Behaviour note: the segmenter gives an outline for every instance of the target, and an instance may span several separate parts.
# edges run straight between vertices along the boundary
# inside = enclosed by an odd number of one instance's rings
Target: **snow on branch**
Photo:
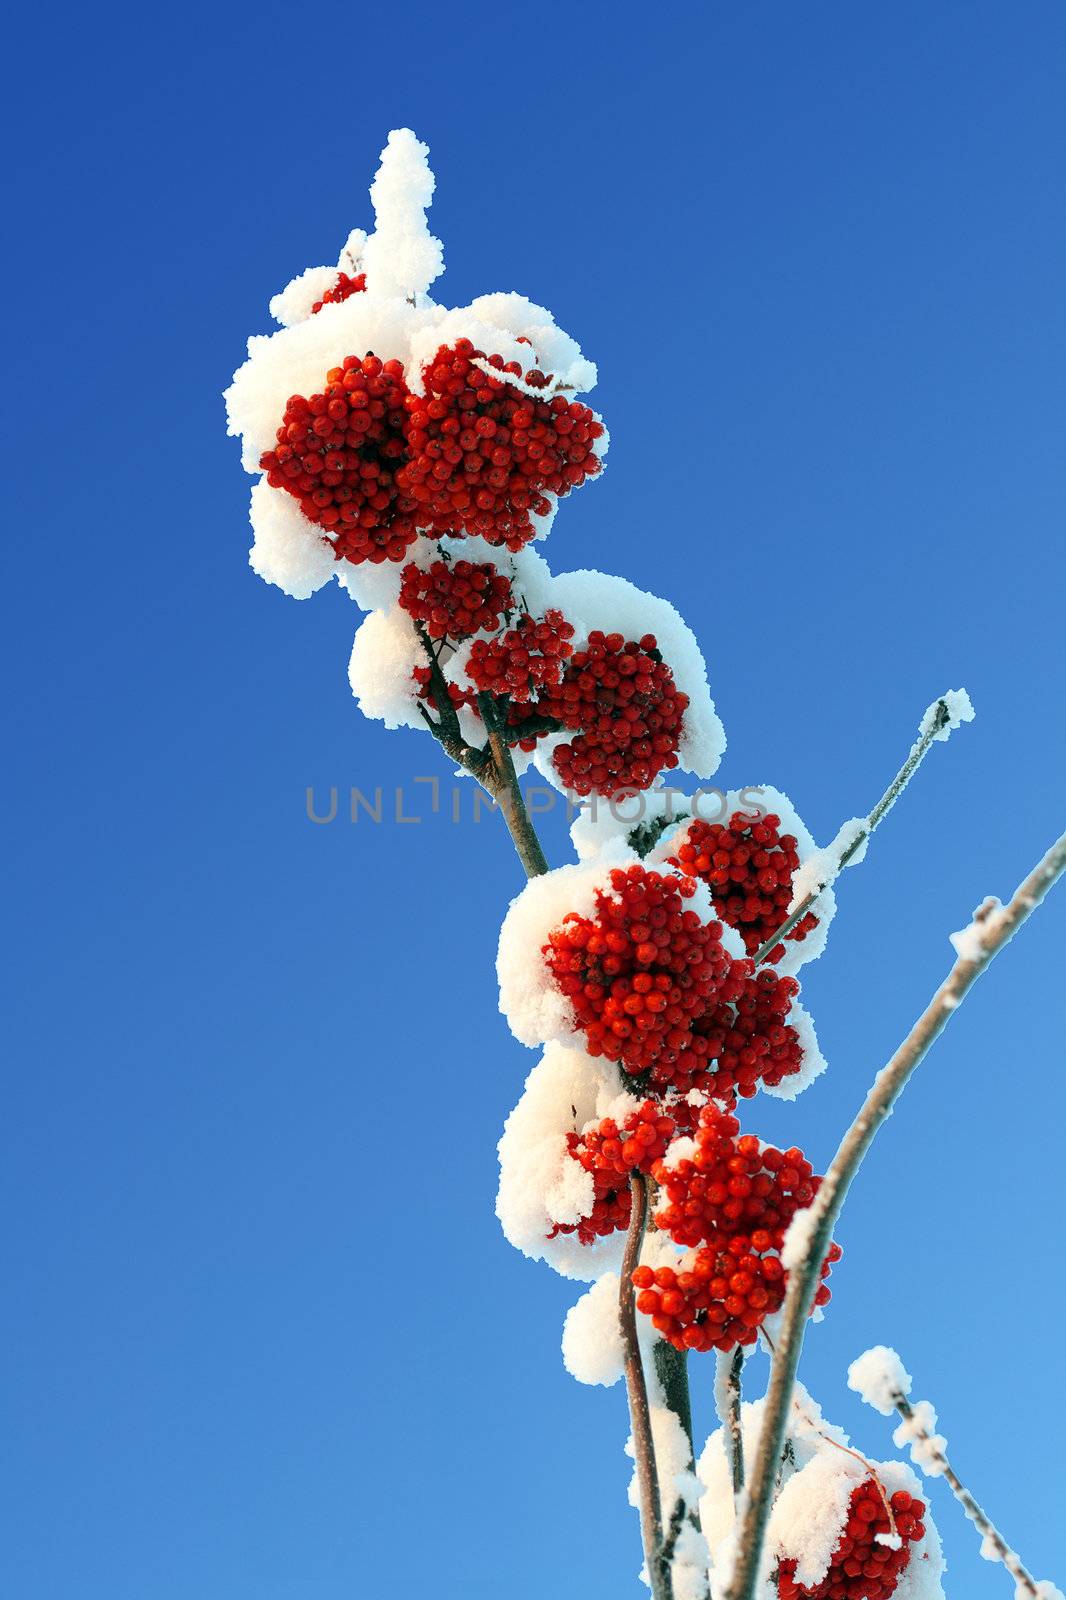
[[[819,1282],[819,1270],[846,1195],[879,1127],[889,1115],[899,1094],[978,977],[1040,903],[1066,869],[1066,837],[1064,833],[1018,887],[1009,902],[982,921],[965,955],[960,954],[939,989],[886,1066],[879,1072],[861,1108],[841,1142],[811,1208],[797,1215],[789,1256],[793,1260],[759,1441],[749,1480],[749,1496],[739,1542],[739,1554],[726,1600],[753,1600],[805,1328]],[[925,740],[950,731],[952,706],[940,701],[941,715],[929,717],[912,758]]]
[[[947,1458],[945,1437],[936,1434],[936,1413],[929,1401],[910,1401],[911,1380],[895,1350],[877,1345],[866,1352],[849,1366],[848,1383],[864,1401],[886,1416],[896,1411],[902,1420],[892,1436],[897,1447],[909,1446],[913,1461],[927,1477],[943,1476],[968,1518],[982,1535],[981,1554],[988,1560],[1001,1562],[1015,1580],[1017,1596],[1028,1596],[1035,1600],[1051,1600],[1058,1591],[1045,1582],[1034,1579],[985,1512],[962,1483]]]
[[[934,742],[943,742],[964,722],[972,721],[975,714],[966,689],[959,689],[946,692],[928,707],[919,725],[918,736],[907,758],[869,816],[849,819],[826,848],[807,857],[794,877],[792,901],[787,918],[764,942],[754,956],[757,965],[765,961],[778,942],[787,936],[812,909],[819,896],[832,886],[840,872],[847,866],[862,861],[869,839],[909,783]]]

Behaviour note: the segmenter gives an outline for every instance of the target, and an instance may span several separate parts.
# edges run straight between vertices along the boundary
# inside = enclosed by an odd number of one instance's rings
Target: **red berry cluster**
[[[749,962],[744,964],[748,972],[741,993],[730,1004],[714,1003],[696,1027],[707,1040],[709,1053],[716,1062],[713,1080],[705,1085],[713,1096],[724,1101],[735,1095],[751,1099],[760,1086],[775,1087],[786,1077],[799,1071],[803,1063],[803,1051],[796,1028],[785,1020],[800,989],[797,980],[780,976],[764,968],[751,975]]]
[[[760,1325],[782,1305],[788,1278],[779,1255],[788,1226],[797,1210],[811,1203],[820,1182],[799,1149],[762,1148],[753,1135],[739,1137],[739,1122],[710,1104],[701,1111],[693,1155],[668,1164],[660,1160],[653,1170],[665,1200],[654,1221],[679,1244],[697,1248],[679,1267],[637,1268],[632,1275],[639,1310],[650,1317],[661,1336],[680,1350],[726,1350],[753,1343]],[[821,1270],[824,1279],[842,1252],[832,1244]],[[815,1305],[825,1305],[831,1296],[824,1282],[816,1292]]]
[[[297,497],[305,516],[333,536],[335,554],[353,562],[401,560],[416,537],[415,502],[399,491],[396,472],[405,455],[403,402],[407,391],[401,362],[347,356],[342,365],[327,372],[325,391],[307,398],[296,394],[288,400],[275,448],[263,454],[260,462],[270,484]]]
[[[796,1561],[784,1559],[777,1570],[778,1600],[889,1600],[911,1559],[911,1545],[924,1537],[925,1502],[901,1490],[890,1496],[891,1522],[886,1509],[884,1494],[876,1479],[870,1476],[857,1486],[851,1496],[846,1523],[824,1579],[814,1587],[799,1586],[795,1580]],[[894,1530],[904,1541],[897,1550],[877,1541],[877,1536]]]
[[[417,621],[423,622],[432,638],[464,639],[478,632],[495,630],[502,614],[512,609],[513,599],[510,580],[491,563],[475,564],[461,559],[451,564],[439,559],[426,570],[412,563],[403,570],[398,604]]]
[[[542,696],[537,710],[569,729],[579,730],[573,739],[557,747],[552,760],[562,780],[569,789],[582,796],[595,792],[606,797],[648,788],[661,770],[675,767],[687,697],[677,689],[672,672],[659,656],[655,635],[647,634],[638,641],[626,640],[621,633],[592,632],[585,649],[574,654],[558,688]]]
[[[425,395],[406,398],[408,458],[399,476],[400,488],[418,503],[418,526],[440,533],[471,533],[515,551],[535,535],[531,514],[545,515],[551,508],[546,493],[562,497],[601,469],[593,446],[604,430],[589,408],[557,394],[550,400],[535,399],[508,383],[508,377],[522,378],[522,367],[497,355],[488,356],[489,374],[476,362],[487,358],[466,338],[441,348],[424,370]],[[527,380],[536,388],[543,375],[533,370]]]
[[[312,314],[317,314],[325,304],[342,303],[352,295],[366,290],[366,274],[361,272],[351,277],[343,271],[339,271],[335,282],[312,307]]]
[[[552,687],[560,682],[565,661],[572,653],[573,628],[559,610],[548,610],[541,621],[523,612],[512,629],[491,641],[476,640],[472,647],[466,673],[478,688],[499,696],[507,695],[521,706],[520,718],[529,715],[531,703],[539,690]]]
[[[467,339],[442,348],[426,370],[427,394],[415,397],[407,387],[402,362],[351,356],[327,373],[324,393],[289,397],[275,447],[259,460],[269,482],[298,498],[304,515],[332,536],[336,555],[354,562],[402,559],[418,531],[481,534],[491,543],[517,550],[535,534],[530,514],[550,511],[547,491],[561,497],[600,469],[591,445],[604,433],[590,409],[556,394],[550,401],[531,398],[506,381],[522,374],[520,365],[495,355],[487,359],[500,376],[486,374],[469,359],[480,354]],[[341,273],[336,284],[313,309],[356,292],[366,285]]]
[[[654,1171],[664,1202],[656,1214],[656,1224],[682,1245],[691,1247],[712,1241],[722,1233],[742,1232],[757,1253],[780,1249],[787,1229],[796,1211],[812,1203],[821,1180],[815,1179],[811,1165],[796,1147],[783,1152],[771,1146],[763,1147],[753,1135],[739,1135],[739,1121],[710,1103],[702,1108],[694,1134],[695,1153],[671,1163],[660,1162]]]
[[[672,862],[687,873],[701,878],[709,885],[716,907],[725,922],[738,929],[751,956],[787,917],[794,874],[800,865],[796,837],[780,833],[781,819],[772,813],[764,816],[737,811],[723,824],[695,819],[688,825]],[[818,925],[818,919],[809,912],[786,937],[795,941],[801,940]],[[778,962],[784,954],[784,943],[777,944],[766,959],[770,962]]]
[[[590,1244],[594,1239],[628,1227],[631,1207],[629,1175],[634,1169],[646,1172],[663,1156],[676,1130],[674,1121],[655,1100],[648,1099],[620,1125],[613,1119],[604,1119],[594,1128],[568,1135],[569,1155],[593,1176],[595,1198],[592,1213],[575,1224],[555,1224],[549,1237],[564,1233],[576,1233],[581,1244]]]
[[[801,1067],[803,1052],[795,1028],[784,1022],[799,985],[765,970],[753,976],[750,961],[733,959],[721,944],[721,923],[705,923],[683,903],[692,893],[692,880],[636,865],[610,873],[611,892],[598,892],[595,919],[572,913],[550,935],[543,954],[557,986],[568,998],[590,1054],[620,1062],[632,1076],[650,1072],[650,1081],[658,1090],[700,1088],[723,1102],[753,1095],[760,1083],[773,1086]]]
[[[692,880],[655,872],[637,864],[610,872],[611,893],[598,891],[594,920],[573,912],[550,935],[543,954],[560,991],[568,997],[590,1053],[620,1062],[634,1076],[650,1071],[655,1085],[688,1087],[704,1076],[711,1057],[711,1043],[695,1029],[712,1004],[740,998],[749,964],[734,961],[723,948],[721,923],[706,923],[683,903],[695,889]]]

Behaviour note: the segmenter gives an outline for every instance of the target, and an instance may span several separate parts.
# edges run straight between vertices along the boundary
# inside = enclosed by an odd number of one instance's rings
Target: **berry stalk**
[[[876,805],[861,824],[841,838],[839,851],[832,846],[824,853],[828,859],[816,885],[798,902],[778,928],[760,946],[753,956],[756,966],[765,962],[778,943],[789,935],[812,909],[818,898],[860,851],[906,787],[931,748],[933,742],[944,738],[953,724],[952,710],[947,697],[942,697],[933,704],[923,721],[918,738],[907,758]]]

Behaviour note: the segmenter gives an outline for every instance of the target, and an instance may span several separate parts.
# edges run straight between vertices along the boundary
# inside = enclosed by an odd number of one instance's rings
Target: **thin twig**
[[[777,1351],[773,1361],[751,1481],[750,1495],[741,1530],[739,1554],[727,1600],[752,1600],[806,1323],[820,1279],[820,1268],[845,1196],[879,1127],[890,1113],[899,1094],[978,977],[1040,903],[1066,868],[1066,834],[1062,835],[1022,883],[1006,906],[988,911],[972,929],[966,957],[961,954],[914,1027],[875,1080],[860,1111],[843,1138],[811,1207],[804,1214],[804,1256],[790,1271]]]
[[[903,1394],[895,1394],[892,1399],[899,1414],[909,1426],[911,1433],[927,1447],[928,1453],[939,1466],[939,1474],[945,1478],[969,1519],[993,1548],[996,1554],[1021,1589],[1036,1598],[1039,1593],[1037,1582],[1027,1570],[1016,1553],[1008,1545],[989,1517],[961,1482],[939,1444],[917,1418],[909,1400]]]
[[[638,1262],[647,1222],[647,1189],[643,1174],[635,1170],[630,1175],[631,1212],[621,1271],[619,1295],[619,1321],[624,1353],[624,1369],[631,1416],[644,1553],[654,1600],[670,1600],[669,1567],[663,1559],[662,1517],[661,1498],[655,1457],[647,1386],[639,1344],[632,1273]]]
[[[911,751],[889,786],[858,832],[850,838],[826,876],[802,900],[755,953],[754,960],[756,966],[765,962],[772,950],[803,920],[818,898],[855,856],[879,825],[909,782],[936,739],[951,722],[951,714],[946,700],[942,698],[935,703],[935,710]]]

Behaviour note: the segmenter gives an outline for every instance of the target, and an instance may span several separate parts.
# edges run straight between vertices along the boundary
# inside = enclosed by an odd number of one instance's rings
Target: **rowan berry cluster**
[[[800,1586],[795,1581],[796,1562],[791,1559],[781,1561],[777,1574],[778,1600],[889,1600],[911,1560],[911,1545],[924,1538],[925,1503],[905,1491],[895,1491],[887,1501],[891,1508],[891,1520],[886,1507],[886,1495],[876,1479],[871,1476],[857,1486],[850,1497],[847,1519],[824,1579],[814,1587]],[[894,1533],[903,1541],[898,1549],[877,1541],[879,1536]]]
[[[649,1073],[656,1087],[688,1087],[705,1075],[711,1059],[711,1044],[696,1028],[712,1004],[740,998],[749,964],[734,961],[723,948],[721,923],[706,923],[684,903],[695,892],[692,880],[634,865],[610,872],[610,892],[597,892],[595,919],[572,912],[550,935],[543,954],[559,990],[568,997],[590,1054],[620,1062],[632,1076]]]
[[[558,395],[549,400],[534,399],[506,380],[521,377],[520,364],[488,356],[489,373],[474,364],[483,355],[466,339],[442,348],[425,371],[426,395],[411,394],[401,362],[351,356],[327,373],[322,394],[289,397],[274,449],[264,453],[259,462],[271,485],[296,496],[306,517],[333,537],[335,554],[354,563],[402,559],[419,530],[442,534],[480,534],[490,543],[516,550],[534,536],[533,514],[546,515],[551,509],[548,492],[559,498],[600,470],[600,461],[591,447],[604,431],[589,408]],[[358,276],[330,289],[317,306],[359,291]]]
[[[412,563],[404,567],[398,603],[412,618],[423,623],[431,638],[461,640],[479,632],[496,630],[502,615],[512,609],[514,602],[509,579],[491,563],[476,564],[462,559],[450,563],[443,560],[435,561],[426,569]]]
[[[780,833],[781,819],[773,814],[762,816],[737,810],[725,823],[710,823],[697,818],[688,825],[672,860],[682,870],[707,882],[721,918],[741,933],[748,955],[753,955],[770,934],[785,921],[792,895],[793,877],[799,866],[798,841],[793,835]],[[800,941],[818,925],[818,919],[809,912],[785,938]],[[781,961],[785,946],[779,942],[766,959],[771,962]]]
[[[595,919],[572,912],[550,935],[543,952],[554,982],[569,1000],[590,1054],[619,1062],[631,1076],[650,1075],[648,1080],[658,1091],[699,1089],[722,1101],[753,1095],[760,1083],[776,1084],[801,1067],[803,1051],[796,1030],[784,1020],[799,987],[794,980],[763,971],[753,975],[750,960],[736,960],[723,948],[721,923],[706,923],[683,902],[693,894],[693,880],[635,865],[610,874],[610,892],[598,891]]]
[[[366,290],[366,274],[361,273],[351,276],[339,270],[336,281],[312,307],[312,314],[317,314],[325,304],[342,303],[352,295]]]
[[[780,1249],[793,1215],[812,1202],[820,1183],[802,1152],[795,1147],[783,1152],[751,1135],[740,1135],[738,1119],[709,1103],[701,1109],[693,1140],[694,1152],[675,1160],[660,1160],[653,1169],[663,1202],[655,1216],[656,1225],[681,1245],[690,1247],[709,1242],[724,1232],[743,1232],[757,1253]]]
[[[628,1227],[631,1207],[629,1176],[632,1170],[648,1172],[664,1154],[676,1131],[675,1121],[656,1101],[649,1099],[620,1124],[610,1117],[580,1134],[568,1134],[568,1153],[593,1177],[594,1201],[592,1212],[575,1224],[555,1224],[549,1237],[562,1233],[576,1233],[581,1244],[590,1244],[594,1239]]]
[[[296,394],[288,400],[274,450],[264,453],[260,462],[270,484],[298,498],[304,516],[331,534],[336,555],[355,563],[402,559],[417,536],[414,501],[399,491],[396,474],[405,454],[403,401],[407,391],[401,362],[351,356],[327,373],[324,391],[306,398]]]
[[[585,648],[575,653],[558,687],[542,696],[537,710],[577,733],[573,739],[556,747],[552,761],[566,786],[581,796],[594,792],[605,797],[648,788],[662,770],[675,767],[688,697],[678,690],[671,671],[658,654],[656,637],[649,633],[638,641],[626,640],[622,634],[593,631]]]
[[[539,691],[560,683],[567,658],[571,656],[574,630],[559,610],[550,609],[540,621],[525,612],[519,616],[514,627],[492,640],[475,640],[465,671],[478,688],[500,696],[509,695],[519,708],[519,720],[529,715]]]
[[[588,407],[557,394],[549,400],[534,398],[508,382],[509,377],[523,381],[521,364],[479,351],[469,339],[459,339],[453,346],[442,346],[423,372],[425,394],[405,398],[407,458],[399,475],[400,488],[418,503],[418,524],[429,532],[478,534],[491,543],[517,550],[535,535],[533,515],[546,516],[552,508],[546,494],[562,497],[601,469],[593,447],[605,430]],[[549,381],[535,368],[526,377],[530,387],[541,387]]]
[[[749,963],[743,963],[747,973],[740,994],[727,1005],[716,999],[698,1025],[698,1031],[706,1038],[709,1055],[716,1063],[712,1079],[703,1084],[714,1097],[725,1102],[736,1096],[751,1098],[760,1087],[775,1087],[802,1067],[804,1051],[795,1027],[786,1020],[799,987],[795,979],[781,977],[763,968],[751,975]]]
[[[656,1226],[693,1252],[676,1267],[638,1267],[633,1274],[638,1309],[650,1317],[659,1334],[678,1349],[703,1351],[715,1348],[725,1351],[755,1342],[759,1326],[783,1304],[788,1275],[779,1257],[786,1230],[796,1211],[810,1204],[820,1183],[800,1150],[764,1147],[751,1135],[740,1136],[737,1119],[708,1103],[700,1114],[692,1153],[658,1161],[652,1169],[665,1201],[655,1215]],[[824,1279],[842,1252],[833,1244],[820,1271]],[[825,1305],[831,1296],[824,1281],[816,1292],[815,1305]]]

